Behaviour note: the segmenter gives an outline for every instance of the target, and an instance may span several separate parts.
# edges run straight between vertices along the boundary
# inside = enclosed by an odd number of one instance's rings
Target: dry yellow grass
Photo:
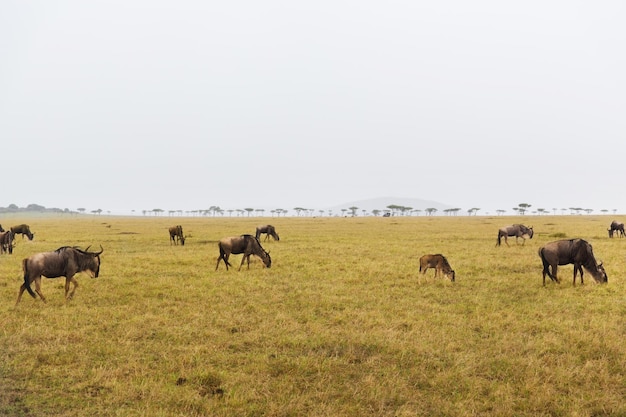
[[[324,416],[626,415],[625,354],[624,252],[626,239],[608,239],[606,229],[612,218],[602,216],[352,218],[126,218],[81,216],[4,220],[2,224],[29,222],[36,238],[31,242],[19,239],[13,256],[0,255],[0,415],[31,416]],[[36,252],[51,250],[64,245],[97,246],[104,246],[100,279],[91,279],[81,273],[74,301],[63,301],[63,279],[42,281],[48,304],[26,297],[18,306],[14,305],[21,279],[21,259]],[[583,237],[592,243],[597,257],[605,262],[609,285],[596,285],[587,273],[585,286],[571,284],[572,266],[562,267],[563,284],[541,286],[541,263],[536,251],[540,244],[563,237]],[[265,269],[257,258],[246,271],[215,269],[219,237],[252,232],[258,223],[274,223],[282,240],[262,242],[272,255],[272,269]],[[418,258],[425,253],[444,253],[456,271],[457,283],[418,274]],[[515,222],[534,226],[536,236],[522,245],[495,247],[498,227]],[[185,247],[169,245],[167,226],[182,224],[188,237]],[[233,255],[233,264],[238,267],[241,255]]]

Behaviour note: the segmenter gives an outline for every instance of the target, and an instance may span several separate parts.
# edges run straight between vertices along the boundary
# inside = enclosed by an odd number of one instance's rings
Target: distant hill
[[[406,207],[410,207],[415,210],[419,210],[423,211],[428,208],[435,208],[440,212],[447,209],[457,208],[456,207],[435,201],[407,198],[385,197],[384,197],[349,202],[343,204],[327,208],[326,210],[331,210],[335,213],[341,213],[341,209],[349,209],[349,207],[358,207],[357,213],[361,213],[363,209],[369,212],[373,210],[386,210],[388,206],[393,205]]]

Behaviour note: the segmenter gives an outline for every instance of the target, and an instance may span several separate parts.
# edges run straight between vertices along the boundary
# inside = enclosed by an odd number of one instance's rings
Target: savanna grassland
[[[13,255],[0,255],[0,415],[15,416],[506,416],[574,416],[626,415],[626,239],[609,239],[606,230],[612,218],[606,216],[339,218],[129,218],[84,216],[1,219],[5,227],[27,221],[35,235],[33,242],[19,237]],[[64,278],[43,280],[42,289],[49,303],[27,296],[15,307],[18,289],[22,281],[21,260],[34,253],[71,245],[96,248],[104,247],[99,279],[78,274],[79,286],[72,301],[63,300]],[[591,242],[597,258],[603,261],[610,280],[607,285],[598,285],[585,273],[585,285],[572,286],[572,265],[560,267],[562,283],[542,285],[538,247],[548,241],[579,236]],[[273,223],[282,240],[262,242],[274,260],[269,270],[255,257],[249,269],[237,270],[242,255],[230,257],[235,269],[215,268],[219,237],[254,232],[256,224]],[[444,253],[456,271],[457,282],[418,273],[418,258],[425,253]],[[495,247],[498,228],[517,221],[534,227],[535,237],[522,245]],[[170,245],[166,227],[181,223],[188,238],[184,247]]]

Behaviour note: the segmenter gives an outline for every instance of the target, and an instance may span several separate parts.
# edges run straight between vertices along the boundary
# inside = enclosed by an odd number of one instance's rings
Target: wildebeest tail
[[[542,261],[543,267],[543,271],[554,281],[556,281],[556,279],[550,271],[549,264],[545,257],[544,252],[545,248],[544,247],[540,247],[538,251],[538,255],[539,255]]]
[[[28,271],[27,262],[28,259],[23,259],[22,263],[24,274],[24,287],[33,298],[36,298],[36,295],[30,286],[29,275]]]
[[[220,253],[218,260],[218,264],[219,263],[219,259],[222,259],[227,266],[232,266],[227,260],[225,256],[225,252],[223,248],[221,241],[218,245]]]

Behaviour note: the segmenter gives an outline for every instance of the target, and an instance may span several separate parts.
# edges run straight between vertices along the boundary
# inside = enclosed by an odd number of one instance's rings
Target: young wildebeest
[[[178,226],[173,226],[169,228],[170,241],[170,245],[173,242],[176,246],[178,243],[179,240],[182,246],[184,246],[185,242],[185,237],[183,234],[183,230],[181,225],[176,225]]]
[[[501,239],[503,236],[508,247],[509,246],[507,237],[516,236],[516,245],[518,242],[518,238],[522,237],[524,246],[526,237],[527,235],[529,239],[532,239],[534,232],[532,227],[527,227],[521,224],[515,224],[506,226],[499,229],[497,241],[496,246],[501,246]]]
[[[18,234],[22,234],[22,238],[23,240],[25,234],[27,236],[29,240],[33,239],[34,235],[30,230],[29,226],[26,224],[22,224],[20,225],[11,227],[11,231],[16,235]]]
[[[608,283],[608,278],[601,261],[597,263],[593,253],[591,244],[582,239],[570,239],[551,242],[541,247],[538,252],[543,264],[543,284],[545,287],[545,279],[547,274],[553,282],[561,283],[556,274],[558,265],[574,264],[573,285],[575,285],[577,271],[579,272],[581,284],[584,284],[583,277],[583,267],[592,275],[596,282],[603,283]]]
[[[270,225],[261,225],[263,226],[258,226],[256,229],[256,238],[259,239],[261,234],[266,234],[265,239],[263,240],[268,240],[270,236],[276,241],[280,240],[279,236],[276,232],[274,226]]]
[[[24,282],[20,288],[16,304],[20,302],[24,290],[27,290],[31,297],[36,298],[35,292],[31,289],[31,284],[34,280],[36,286],[35,291],[45,303],[47,301],[41,291],[41,277],[54,278],[66,276],[65,289],[65,299],[70,300],[73,296],[78,284],[74,277],[74,275],[80,272],[88,272],[94,278],[99,277],[100,261],[100,255],[103,251],[102,247],[100,252],[88,252],[89,247],[84,251],[74,247],[64,246],[52,252],[37,253],[23,260],[22,264],[24,272]],[[69,292],[70,281],[73,285],[73,290]]]
[[[271,267],[271,258],[268,251],[267,252],[262,248],[258,239],[251,235],[245,234],[245,235],[230,237],[226,237],[221,239],[218,244],[220,254],[217,259],[216,270],[219,268],[220,259],[224,261],[227,270],[231,265],[228,260],[231,254],[244,254],[239,269],[240,270],[246,258],[249,270],[250,258],[251,255],[255,255],[261,258],[265,266],[269,268]]]
[[[0,253],[5,253],[12,254],[13,246],[14,234],[10,230],[8,231],[0,232]]]
[[[419,270],[422,274],[426,273],[427,269],[431,268],[435,268],[435,278],[441,273],[448,278],[453,282],[455,281],[455,271],[451,269],[451,267],[447,259],[443,255],[439,254],[428,254],[420,257],[419,261],[420,265]]]
[[[610,228],[608,229],[609,237],[612,238],[615,232],[618,232],[618,235],[620,238],[625,236],[624,223],[621,223],[614,220],[610,225]]]

